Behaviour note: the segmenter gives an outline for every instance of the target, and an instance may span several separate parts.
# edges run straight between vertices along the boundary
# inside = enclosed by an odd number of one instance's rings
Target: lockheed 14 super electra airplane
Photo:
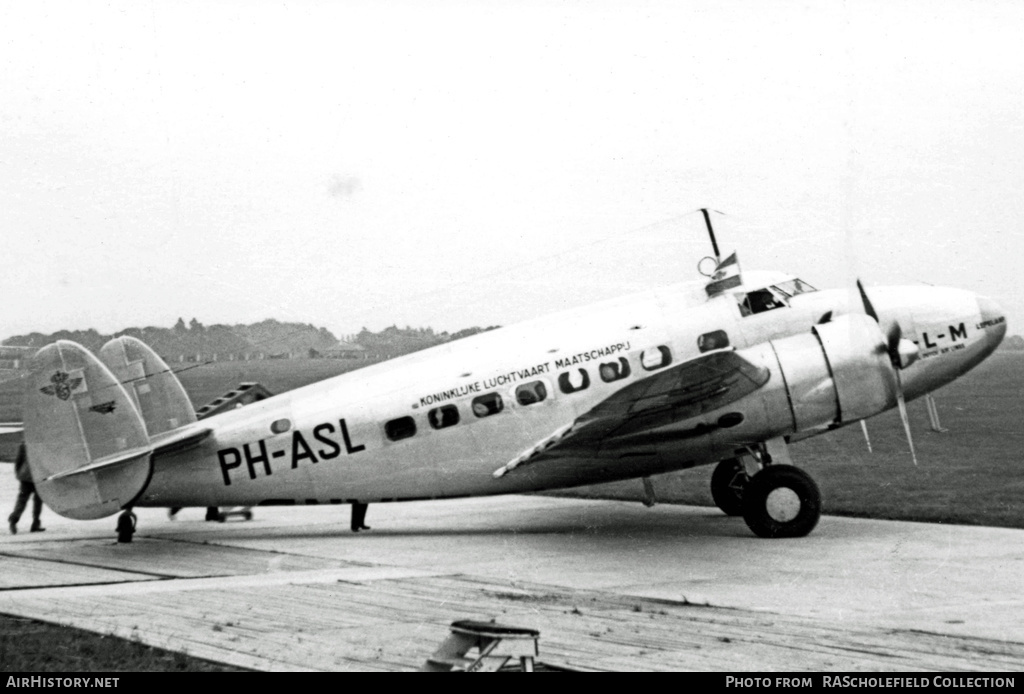
[[[641,477],[715,463],[712,495],[723,512],[743,516],[753,533],[763,537],[803,537],[815,527],[820,515],[820,495],[814,479],[791,463],[789,445],[899,406],[910,439],[904,403],[953,381],[991,354],[1006,333],[1005,317],[992,300],[961,289],[914,286],[818,290],[797,277],[774,273],[741,273],[735,254],[721,260],[715,245],[715,270],[707,281],[670,286],[495,330],[341,375],[200,421],[179,381],[162,359],[143,343],[126,335],[108,342],[96,356],[70,340],[50,344],[36,353],[24,403],[25,437],[32,474],[41,497],[55,512],[74,519],[95,519],[139,507],[324,504],[435,499],[527,492]]]

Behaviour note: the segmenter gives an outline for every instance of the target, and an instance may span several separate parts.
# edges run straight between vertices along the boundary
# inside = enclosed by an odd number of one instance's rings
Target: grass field
[[[0,615],[0,672],[12,673],[63,672],[68,673],[101,672],[245,672],[240,668],[191,657],[186,654],[156,649],[137,642],[98,634],[69,627],[61,627],[38,621],[14,616]]]
[[[1024,353],[999,352],[963,378],[934,394],[947,434],[931,433],[923,399],[908,404],[920,463],[914,468],[898,416],[894,410],[868,421],[874,453],[869,454],[857,425],[796,444],[791,448],[794,461],[813,475],[823,492],[825,513],[865,517],[976,524],[1024,528],[1024,473],[1021,469],[1021,452],[1024,448]],[[244,381],[257,381],[277,393],[312,383],[365,364],[346,360],[270,360],[249,362],[221,362],[183,371],[179,375],[197,408]],[[711,505],[709,486],[712,465],[654,478],[659,501]],[[641,489],[639,480],[573,489],[566,495],[639,500]],[[0,383],[0,421],[20,420],[21,380]],[[12,459],[13,447],[0,448],[0,459]]]

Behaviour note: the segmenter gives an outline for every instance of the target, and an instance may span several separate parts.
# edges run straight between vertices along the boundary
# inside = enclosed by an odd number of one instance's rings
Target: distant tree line
[[[1011,351],[1024,351],[1024,338],[1019,335],[1011,335],[1004,340],[1000,346],[1000,349]]]
[[[414,328],[408,327],[401,329],[393,325],[377,333],[372,332],[364,327],[352,340],[364,348],[372,355],[386,358],[414,352],[501,327],[491,326],[485,328],[473,327],[453,333],[443,332],[436,334],[432,328]]]
[[[4,345],[32,349],[15,351],[13,347],[5,355],[0,346],[0,358],[14,359],[21,354],[27,355],[44,346],[58,340],[72,340],[96,353],[111,338],[127,335],[140,339],[169,362],[209,360],[241,360],[271,358],[313,358],[331,355],[352,344],[358,345],[364,358],[388,358],[413,352],[498,327],[470,328],[450,334],[446,332],[437,333],[431,328],[399,328],[392,326],[375,333],[364,327],[358,334],[349,338],[349,345],[342,343],[328,329],[307,324],[282,322],[271,319],[248,325],[204,325],[194,318],[188,324],[181,317],[172,328],[151,327],[131,327],[113,334],[103,334],[93,329],[71,331],[63,330],[50,334],[36,332],[13,336],[3,341]]]

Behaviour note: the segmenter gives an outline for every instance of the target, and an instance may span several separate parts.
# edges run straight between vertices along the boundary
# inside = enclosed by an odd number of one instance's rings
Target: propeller
[[[866,420],[862,419],[861,418],[860,422],[862,430],[866,443],[869,453],[872,453],[873,451],[871,444],[867,426],[866,424]]]
[[[897,388],[897,404],[910,449],[914,466],[918,465],[907,412],[900,371],[910,366],[918,358],[918,349],[916,344],[902,337],[902,330],[897,320],[893,321],[886,335],[886,350],[895,372]],[[881,326],[878,315],[871,302],[859,278],[856,282],[866,314],[870,316]]]

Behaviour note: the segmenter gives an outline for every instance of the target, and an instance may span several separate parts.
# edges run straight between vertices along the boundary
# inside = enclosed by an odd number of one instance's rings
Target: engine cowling
[[[848,423],[869,417],[896,405],[898,388],[897,375],[888,356],[885,338],[875,320],[866,315],[853,314],[839,317],[827,323],[814,326],[811,332],[772,341],[771,346],[774,351],[784,380],[795,432],[824,425]]]

